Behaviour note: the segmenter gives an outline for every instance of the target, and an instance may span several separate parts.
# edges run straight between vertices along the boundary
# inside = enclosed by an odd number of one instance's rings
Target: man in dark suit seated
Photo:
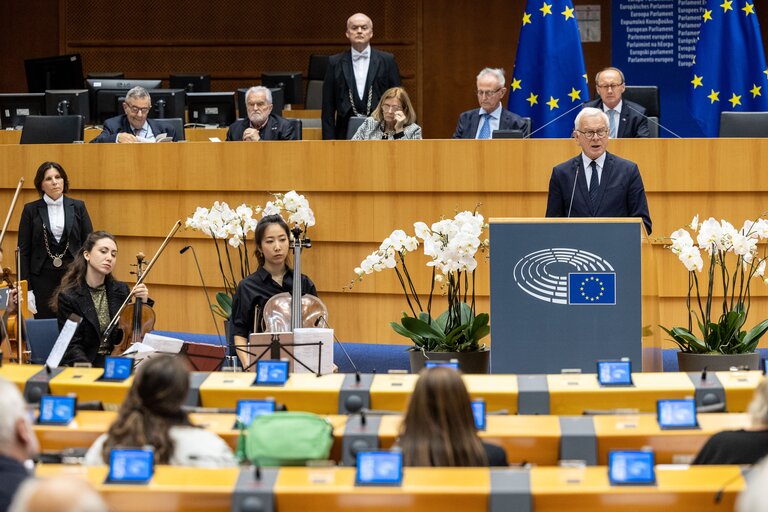
[[[528,127],[521,117],[502,107],[501,101],[506,91],[504,70],[499,68],[485,68],[478,75],[476,80],[477,90],[477,96],[480,108],[463,112],[460,116],[453,138],[458,139],[489,139],[494,130],[519,130],[523,132],[523,137],[528,135]]]
[[[647,232],[651,233],[652,225],[643,183],[637,164],[621,158],[606,151],[609,140],[607,115],[599,109],[586,107],[577,115],[573,135],[583,151],[580,155],[556,166],[553,170],[550,181],[546,213],[546,217],[641,217]]]
[[[107,119],[104,123],[102,133],[90,142],[97,143],[134,143],[142,141],[153,142],[157,136],[164,134],[175,142],[177,135],[175,129],[169,125],[163,124],[157,120],[148,118],[148,114],[151,109],[151,97],[145,88],[138,86],[127,91],[123,104],[124,114]]]
[[[250,87],[246,94],[247,119],[240,119],[236,121],[229,127],[226,137],[226,141],[290,140],[299,140],[299,134],[295,133],[294,125],[282,117],[272,114],[273,105],[271,92],[268,88],[261,86]]]
[[[322,131],[323,139],[346,139],[349,120],[352,116],[369,117],[377,106],[384,91],[401,85],[399,69],[392,54],[373,49],[369,44],[373,34],[371,19],[363,13],[356,13],[347,20],[346,35],[351,44],[351,49],[330,57],[323,85],[322,118]]]
[[[622,95],[625,89],[625,81],[623,73],[617,68],[609,67],[597,73],[595,81],[599,98],[585,104],[585,107],[592,107],[600,109],[605,112],[609,119],[610,138],[649,138],[650,134],[645,108],[638,104],[627,100],[622,100]]]

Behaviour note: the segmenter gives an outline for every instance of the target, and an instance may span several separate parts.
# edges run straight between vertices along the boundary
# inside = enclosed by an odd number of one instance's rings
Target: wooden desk
[[[100,368],[66,368],[58,375],[53,378],[49,383],[52,394],[61,395],[74,394],[81,401],[100,401],[106,405],[115,406],[122,403],[133,381],[133,376],[121,382],[104,382],[98,381],[105,371]]]
[[[185,137],[187,142],[208,142],[210,138],[217,137],[222,141],[226,141],[227,128],[215,128],[211,129],[201,128],[185,128]],[[21,130],[0,130],[0,144],[19,144],[21,137]],[[302,128],[302,140],[322,140],[322,132],[320,128]],[[100,129],[93,128],[84,130],[84,142],[88,143],[95,138],[101,133]]]
[[[16,384],[22,394],[24,393],[25,386],[28,380],[43,369],[43,365],[30,365],[8,364],[3,364],[0,368],[0,377],[4,378]]]

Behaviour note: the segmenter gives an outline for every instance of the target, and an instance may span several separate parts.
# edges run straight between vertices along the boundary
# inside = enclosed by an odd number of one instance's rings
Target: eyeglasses
[[[490,91],[486,90],[477,90],[476,92],[477,96],[482,97],[488,97],[492,96],[496,94],[504,88],[498,88],[498,89]]]
[[[144,115],[147,115],[151,108],[149,107],[142,108],[131,105],[127,103],[124,104],[127,106],[131,113],[135,114],[139,114],[140,113]]]
[[[605,90],[614,89],[616,89],[623,85],[623,81],[622,83],[614,84],[601,84],[603,85],[598,84],[598,88]]]
[[[257,108],[262,109],[272,104],[265,102],[257,102],[255,103],[249,103],[248,106],[249,108],[253,109]]]
[[[595,131],[593,130],[586,131],[576,130],[580,134],[589,139],[596,138],[594,137],[601,138],[605,137],[608,133],[608,129],[600,129]]]
[[[384,104],[382,105],[382,109],[383,111],[392,112],[396,112],[404,110],[401,106],[397,105],[391,105]]]

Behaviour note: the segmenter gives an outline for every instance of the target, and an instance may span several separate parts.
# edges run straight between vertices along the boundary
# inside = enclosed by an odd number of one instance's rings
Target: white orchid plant
[[[457,214],[453,219],[444,219],[429,226],[423,222],[416,222],[414,226],[415,236],[411,236],[398,229],[383,241],[378,250],[368,255],[354,271],[359,282],[364,275],[388,269],[394,269],[403,290],[411,314],[404,312],[400,322],[392,322],[391,326],[398,334],[410,338],[415,344],[413,350],[450,352],[484,351],[485,347],[478,342],[489,333],[489,315],[485,313],[477,314],[475,308],[475,271],[477,267],[476,255],[478,250],[483,251],[488,247],[488,240],[481,240],[483,230],[487,228],[482,215],[478,212],[465,211]],[[428,300],[424,303],[417,292],[406,264],[406,255],[416,250],[421,243],[424,255],[431,259],[426,264],[433,269]],[[445,291],[447,298],[447,309],[435,319],[432,315],[432,306],[436,282]]]
[[[314,214],[306,198],[293,190],[284,194],[273,194],[274,200],[267,202],[265,207],[243,204],[233,209],[225,202],[216,201],[210,209],[198,207],[191,217],[186,220],[186,227],[202,232],[212,238],[217,254],[224,291],[216,294],[217,305],[212,306],[215,313],[228,319],[231,313],[232,299],[238,282],[251,273],[249,242],[249,235],[255,231],[257,223],[255,216],[259,214],[263,217],[275,214],[287,216],[286,221],[290,227],[299,226],[304,231],[315,224]]]
[[[765,277],[766,255],[758,256],[758,242],[768,238],[768,220],[760,218],[755,221],[747,220],[739,230],[725,220],[718,221],[711,217],[700,224],[698,214],[687,228],[678,229],[670,235],[672,252],[676,254],[689,273],[689,283],[687,299],[688,317],[688,327],[661,328],[668,333],[683,352],[734,354],[754,352],[759,340],[768,329],[768,320],[764,320],[748,331],[743,330],[750,308],[752,279],[758,278],[768,282]],[[702,299],[698,275],[704,269],[704,257],[709,260],[707,290],[706,296]],[[714,303],[713,294],[715,282],[721,283],[723,295],[721,307]],[[693,334],[693,320],[695,316],[701,333],[701,338]],[[695,302],[691,304],[695,290]],[[696,236],[695,243],[692,234]]]

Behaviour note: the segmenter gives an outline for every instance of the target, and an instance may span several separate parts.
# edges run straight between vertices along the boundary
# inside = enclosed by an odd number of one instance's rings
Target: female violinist
[[[78,253],[85,238],[93,229],[90,217],[83,201],[65,196],[69,189],[69,180],[67,174],[61,165],[55,162],[44,162],[37,170],[34,180],[34,184],[41,198],[25,205],[21,217],[18,236],[21,264],[19,271],[21,280],[28,280],[30,291],[34,292],[37,311],[35,318],[56,318],[51,299],[54,291],[61,281],[68,267]]]
[[[53,296],[56,302],[59,326],[60,330],[70,315],[74,313],[83,319],[74,335],[62,361],[65,365],[77,362],[88,362],[96,366],[103,366],[104,357],[98,354],[102,334],[130,292],[128,285],[116,279],[111,275],[117,258],[117,247],[114,237],[105,231],[97,231],[89,234]],[[134,296],[140,298],[151,305],[152,301],[148,301],[148,288],[142,283],[135,287]],[[122,331],[115,328],[110,337],[111,346],[120,343]]]
[[[270,215],[262,218],[258,223],[255,231],[256,255],[259,265],[258,269],[239,283],[233,299],[231,320],[235,344],[240,346],[245,344],[250,333],[263,331],[263,309],[268,300],[274,295],[285,292],[292,292],[294,275],[292,270],[286,263],[289,250],[289,227],[280,215]],[[301,274],[301,293],[317,296],[316,287],[306,275]]]

